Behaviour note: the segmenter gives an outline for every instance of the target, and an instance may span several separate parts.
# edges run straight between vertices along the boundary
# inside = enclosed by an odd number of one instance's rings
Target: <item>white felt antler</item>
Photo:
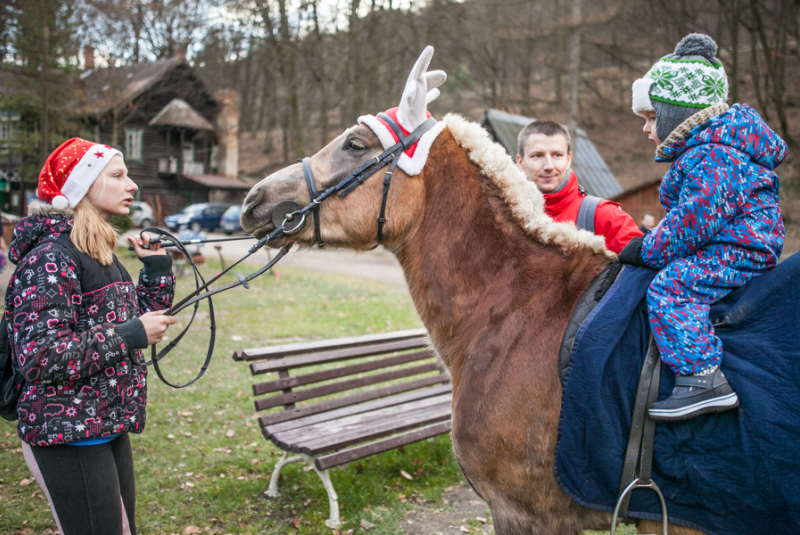
[[[401,125],[408,131],[412,131],[426,120],[427,103],[436,99],[440,93],[436,88],[446,80],[446,72],[439,70],[426,72],[432,58],[434,51],[433,47],[427,46],[417,60],[408,77],[400,103],[397,118]]]

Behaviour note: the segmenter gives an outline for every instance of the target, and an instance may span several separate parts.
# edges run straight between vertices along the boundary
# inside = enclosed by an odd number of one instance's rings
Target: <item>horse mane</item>
[[[500,190],[503,199],[510,208],[514,217],[527,234],[543,244],[550,244],[561,247],[564,253],[588,246],[595,254],[602,254],[611,259],[615,259],[617,255],[605,248],[605,239],[585,230],[580,230],[571,222],[556,222],[544,211],[544,197],[534,183],[528,180],[501,145],[492,141],[487,131],[477,123],[468,121],[459,114],[450,113],[445,116],[444,121],[457,144],[467,152],[469,158]]]

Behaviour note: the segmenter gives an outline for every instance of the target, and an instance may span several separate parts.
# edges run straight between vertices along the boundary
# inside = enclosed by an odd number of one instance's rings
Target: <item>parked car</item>
[[[185,207],[178,213],[170,215],[165,218],[165,225],[170,230],[176,230],[182,227],[190,228],[193,232],[198,232],[203,229],[207,229],[213,231],[220,227],[220,220],[222,215],[231,205],[227,204],[211,203],[195,203]]]
[[[242,205],[234,205],[227,209],[222,216],[220,223],[222,229],[225,234],[230,235],[236,232],[242,232],[243,230],[240,220],[242,209]]]
[[[148,203],[138,201],[134,201],[131,203],[129,217],[133,221],[134,225],[143,228],[152,226],[154,217],[153,216],[153,210]]]

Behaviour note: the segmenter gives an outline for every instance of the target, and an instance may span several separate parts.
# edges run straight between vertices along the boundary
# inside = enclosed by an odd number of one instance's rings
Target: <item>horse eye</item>
[[[347,150],[360,151],[365,150],[366,146],[362,143],[356,139],[348,139],[346,146]]]

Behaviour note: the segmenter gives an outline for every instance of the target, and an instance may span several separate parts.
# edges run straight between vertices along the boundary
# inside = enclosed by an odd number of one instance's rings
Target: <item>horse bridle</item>
[[[157,352],[155,343],[151,347],[151,361],[136,363],[142,366],[152,365],[161,381],[174,388],[183,388],[196,382],[208,368],[214,351],[216,327],[212,296],[238,286],[249,289],[248,282],[272,268],[290,249],[292,244],[285,245],[274,258],[263,267],[247,276],[237,274],[237,281],[213,290],[205,291],[213,283],[271,241],[280,237],[296,234],[303,228],[309,213],[314,219],[314,229],[317,245],[321,248],[325,247],[320,230],[320,204],[338,192],[339,198],[344,198],[384,166],[389,165],[384,177],[382,198],[377,230],[377,242],[382,245],[386,206],[391,179],[401,154],[412,146],[437,123],[433,118],[429,118],[408,135],[387,115],[379,112],[378,117],[387,123],[397,136],[399,141],[334,185],[320,192],[316,188],[315,180],[308,156],[302,159],[303,170],[311,202],[304,207],[294,201],[281,201],[273,208],[272,219],[275,229],[250,248],[248,253],[206,283],[185,247],[189,242],[182,242],[166,231],[150,227],[142,230],[142,235],[146,232],[158,235],[149,243],[161,243],[166,246],[173,246],[186,256],[193,270],[197,289],[167,310],[164,315],[173,315],[194,304],[194,309],[188,325],[162,351]],[[189,329],[197,313],[199,302],[208,298],[209,305],[210,337],[207,355],[199,373],[190,381],[181,385],[174,385],[165,379],[158,364],[175,347]]]
[[[303,158],[302,163],[304,175],[311,203],[305,207],[294,212],[304,218],[310,212],[314,220],[315,239],[319,248],[325,247],[320,231],[320,204],[337,192],[341,198],[345,197],[380,169],[389,164],[384,176],[382,199],[379,216],[377,220],[377,243],[383,246],[383,231],[386,220],[385,215],[388,193],[393,173],[398,163],[401,154],[420,140],[437,122],[430,117],[411,133],[406,135],[395,121],[386,114],[380,113],[376,116],[387,123],[399,140],[396,144],[388,148],[380,155],[372,159],[335,185],[320,193],[316,188],[316,183],[311,166],[310,157]],[[273,215],[273,223],[276,221]]]

